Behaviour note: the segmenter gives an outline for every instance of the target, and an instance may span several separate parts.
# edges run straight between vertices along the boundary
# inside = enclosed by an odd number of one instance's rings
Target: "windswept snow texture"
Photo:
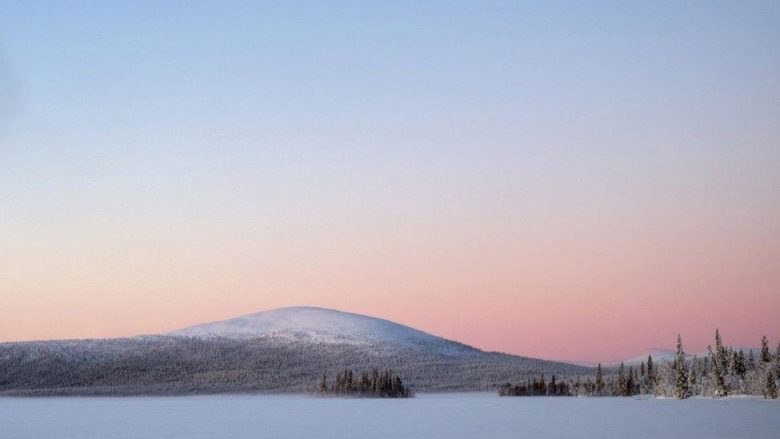
[[[767,439],[780,437],[780,402],[757,399],[713,399],[665,400],[621,398],[567,398],[555,397],[501,398],[492,393],[450,394],[420,395],[412,399],[392,400],[337,398],[318,398],[302,396],[251,396],[221,395],[217,396],[138,398],[0,398],[0,435],[5,439],[49,438],[70,439],[92,438],[111,439],[231,438],[236,439],[263,438],[337,438],[341,439],[358,438],[489,438],[493,439],[540,438],[656,439],[661,438],[707,439],[734,438]]]
[[[227,320],[197,325],[172,332],[166,335],[205,338],[222,338],[243,339],[261,337],[329,344],[375,345],[385,343],[391,343],[400,347],[439,346],[439,351],[448,349],[452,351],[469,350],[465,345],[449,341],[413,328],[386,320],[342,311],[313,307],[287,307],[243,316]]]

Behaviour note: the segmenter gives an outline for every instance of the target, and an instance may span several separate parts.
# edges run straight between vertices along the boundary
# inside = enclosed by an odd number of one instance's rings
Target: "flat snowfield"
[[[234,395],[175,397],[128,397],[0,398],[0,438],[104,438],[411,438],[660,438],[780,438],[780,400],[746,399],[713,400],[709,399],[670,400],[614,398],[499,397],[491,393],[426,394],[405,400],[320,398],[303,396],[270,396]]]

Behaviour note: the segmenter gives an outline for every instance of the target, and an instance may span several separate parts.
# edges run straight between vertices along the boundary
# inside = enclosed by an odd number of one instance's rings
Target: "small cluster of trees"
[[[677,341],[677,351],[673,361],[655,364],[651,356],[636,369],[630,366],[626,368],[622,362],[617,370],[606,376],[600,363],[597,368],[595,379],[578,377],[555,381],[555,376],[550,384],[545,383],[543,375],[540,382],[535,380],[515,385],[507,383],[499,388],[499,396],[540,396],[559,395],[582,396],[632,396],[646,394],[684,399],[693,395],[719,397],[735,394],[761,395],[769,399],[777,399],[780,376],[780,342],[773,356],[770,350],[767,338],[762,337],[760,354],[755,358],[752,349],[747,353],[724,346],[719,331],[715,330],[715,348],[709,347],[707,355],[701,359],[695,356],[691,359],[684,354],[681,336]],[[553,382],[555,390],[549,390]]]
[[[556,376],[552,375],[550,382],[546,381],[543,373],[540,379],[530,379],[525,383],[513,385],[509,383],[502,385],[499,389],[499,396],[571,396],[570,384],[565,381],[556,380]]]
[[[346,369],[341,373],[337,374],[333,383],[329,385],[327,373],[324,373],[321,379],[319,387],[319,392],[323,394],[338,395],[385,398],[407,398],[413,396],[413,392],[409,387],[404,385],[402,379],[397,375],[394,376],[390,370],[386,370],[380,373],[378,369],[373,369],[371,373],[367,372],[363,372],[359,378],[351,369]]]
[[[769,400],[778,398],[777,382],[780,377],[780,342],[774,355],[771,354],[766,336],[762,337],[760,353],[757,360],[751,349],[746,356],[743,351],[724,346],[719,331],[715,331],[715,348],[708,347],[707,356],[701,359],[695,357],[691,360],[687,359],[682,346],[682,339],[678,336],[676,357],[673,363],[661,371],[655,379],[654,393],[658,395],[671,396],[681,399],[694,395],[722,397],[732,394],[743,394],[762,395]]]

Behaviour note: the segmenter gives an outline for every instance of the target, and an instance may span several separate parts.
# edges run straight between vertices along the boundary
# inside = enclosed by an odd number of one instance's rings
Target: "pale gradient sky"
[[[380,316],[482,348],[555,359],[606,361],[636,356],[653,347],[671,347],[680,331],[690,352],[704,350],[717,325],[730,345],[755,345],[764,333],[777,344],[780,324],[780,2],[540,2],[226,2],[133,2],[108,4],[4,1],[0,15],[0,341],[119,336],[152,333],[282,306],[315,305]]]

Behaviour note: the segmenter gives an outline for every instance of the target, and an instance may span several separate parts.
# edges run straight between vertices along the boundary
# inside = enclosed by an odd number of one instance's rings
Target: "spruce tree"
[[[678,399],[687,399],[690,395],[690,389],[688,383],[688,373],[686,365],[685,354],[683,350],[682,343],[680,335],[678,335],[677,344],[677,351],[674,365],[675,373],[675,397]]]
[[[338,394],[343,392],[343,386],[344,380],[340,372],[336,377],[336,381],[335,379],[333,394],[334,393]]]
[[[627,384],[626,375],[625,377],[624,365],[622,361],[619,368],[618,377],[618,385],[617,396],[626,396],[627,394],[626,390]]]
[[[553,374],[551,378],[551,382],[549,384],[547,393],[549,394],[547,395],[553,396],[557,395],[557,391],[556,376]]]
[[[720,365],[720,361],[718,361],[717,357],[713,357],[711,363],[713,367],[712,373],[715,384],[714,396],[728,396],[728,389],[726,389],[726,382],[723,376],[723,370]],[[712,354],[712,351],[709,352]]]
[[[778,342],[777,351],[776,349],[775,355],[775,359],[774,357],[775,363],[774,372],[776,377],[780,377],[780,342]]]
[[[778,394],[775,382],[775,378],[774,374],[771,369],[766,371],[766,376],[765,385],[763,394],[766,399],[777,399]]]
[[[738,375],[738,355],[737,351],[730,350],[729,357],[729,373],[733,375]]]
[[[691,394],[695,394],[696,386],[698,382],[698,372],[699,362],[697,356],[694,356],[693,361],[692,359],[691,367],[689,371],[689,387]]]
[[[744,352],[740,349],[737,353],[735,353],[736,358],[735,365],[735,371],[738,376],[743,379],[745,378],[746,368]]]
[[[756,365],[753,352],[752,348],[749,352],[747,364],[747,368],[749,371],[753,371],[756,369]]]
[[[716,357],[722,374],[725,374],[728,369],[728,355],[726,350],[723,345],[721,337],[717,328],[716,330]]]
[[[596,389],[596,395],[601,396],[604,387],[604,383],[602,367],[600,363],[599,363],[597,367],[596,379],[595,383]]]
[[[323,373],[323,375],[320,384],[319,390],[323,393],[327,392],[328,389],[327,384],[327,373]]]
[[[761,342],[761,348],[760,355],[759,359],[762,366],[771,362],[771,357],[768,346],[768,341],[766,337],[767,336],[763,336]]]
[[[638,373],[635,369],[634,374],[634,394],[637,395],[642,393],[641,384],[640,378]]]
[[[647,374],[648,384],[651,385],[655,378],[655,374],[652,356],[648,354],[647,367]]]

